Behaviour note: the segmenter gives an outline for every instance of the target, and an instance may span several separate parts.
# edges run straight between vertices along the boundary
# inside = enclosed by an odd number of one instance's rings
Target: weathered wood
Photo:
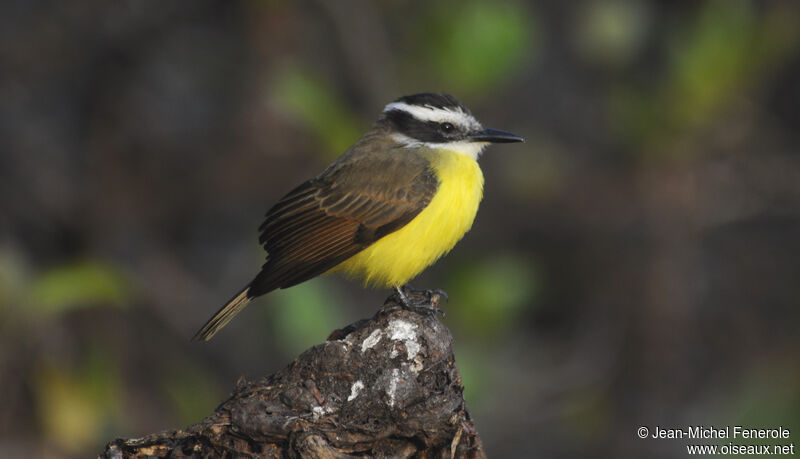
[[[486,457],[465,403],[461,378],[455,363],[450,332],[433,314],[415,312],[397,307],[398,298],[393,294],[374,317],[333,332],[327,341],[305,351],[285,369],[258,381],[238,383],[234,393],[203,421],[184,430],[168,431],[136,439],[118,439],[109,443],[100,458],[149,457],[318,457],[323,458],[358,457]],[[438,305],[439,295],[431,292],[408,292],[414,301],[427,301],[433,308]]]

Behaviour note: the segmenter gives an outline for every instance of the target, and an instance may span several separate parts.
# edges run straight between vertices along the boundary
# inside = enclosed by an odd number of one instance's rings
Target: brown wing
[[[331,166],[326,172],[294,189],[272,208],[260,228],[260,242],[268,252],[268,258],[261,271],[251,284],[248,296],[254,297],[278,288],[285,288],[322,274],[365,248],[382,237],[402,227],[427,206],[438,186],[438,180],[425,159],[401,151],[393,155],[365,155],[347,157]]]

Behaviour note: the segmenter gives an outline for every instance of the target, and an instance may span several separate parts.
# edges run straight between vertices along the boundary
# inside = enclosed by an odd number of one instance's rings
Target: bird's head
[[[386,106],[378,122],[387,127],[393,139],[407,147],[425,147],[452,150],[476,158],[489,143],[504,143],[525,141],[522,137],[505,131],[483,127],[465,106],[449,94],[421,93],[401,97]]]

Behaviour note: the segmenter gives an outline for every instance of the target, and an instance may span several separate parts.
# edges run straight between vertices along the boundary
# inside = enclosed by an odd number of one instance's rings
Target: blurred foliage
[[[5,312],[5,308],[11,309],[25,294],[23,286],[26,284],[26,280],[28,268],[24,258],[16,251],[12,250],[7,247],[0,247],[0,318]]]
[[[685,420],[703,409],[704,423],[800,426],[797,320],[796,294],[800,168],[797,157],[800,50],[800,9],[797,2],[724,1],[676,2],[602,0],[589,2],[459,1],[340,2],[333,9],[318,2],[264,0],[264,4],[168,2],[151,9],[106,1],[75,9],[56,2],[0,5],[5,78],[0,83],[0,392],[6,395],[0,415],[0,458],[12,442],[32,452],[41,444],[54,445],[54,456],[90,457],[110,438],[148,431],[154,419],[172,416],[187,424],[203,417],[241,373],[265,375],[358,316],[381,295],[348,283],[343,297],[332,279],[322,278],[271,294],[253,306],[271,332],[191,347],[181,338],[222,299],[258,268],[241,235],[252,237],[258,218],[279,196],[275,179],[308,178],[308,155],[327,161],[341,154],[370,124],[362,115],[408,91],[446,91],[465,101],[486,124],[524,134],[529,142],[482,158],[488,189],[480,225],[415,286],[443,286],[452,299],[446,322],[453,332],[468,400],[491,456],[622,457],[671,457],[613,426]],[[287,151],[264,162],[263,152],[276,144]],[[196,237],[198,228],[214,228],[212,237]],[[752,218],[753,232],[735,231]],[[128,403],[145,398],[160,406]],[[559,454],[567,443],[576,454]],[[715,253],[721,239],[733,241]]]
[[[38,312],[49,314],[59,314],[72,309],[96,305],[123,306],[129,297],[130,288],[123,274],[109,264],[95,261],[79,261],[74,263],[51,269],[45,271],[35,278],[31,286],[31,302]]]
[[[727,393],[723,406],[724,418],[734,420],[735,424],[751,428],[765,427],[772,428],[780,426],[791,429],[791,438],[795,439],[795,431],[789,426],[800,426],[800,367],[774,358],[770,358],[765,361],[740,382],[739,386]],[[763,444],[770,444],[768,440]]]
[[[484,370],[489,366],[486,360],[486,348],[480,347],[473,344],[467,344],[462,340],[456,340],[454,352],[456,356],[468,355],[470,358],[459,358],[457,362],[458,369],[461,375],[464,388],[464,396],[469,406],[475,409],[479,409],[485,398],[486,391],[494,387],[492,376]]]
[[[679,120],[691,127],[706,122],[719,107],[739,92],[752,85],[759,73],[773,71],[775,59],[783,56],[796,41],[798,32],[796,25],[778,16],[759,18],[754,14],[755,5],[745,2],[731,2],[716,0],[705,5],[687,30],[675,35],[671,52],[673,72],[665,99],[672,102],[668,116],[674,120]]]
[[[272,91],[272,98],[277,101],[285,111],[306,125],[318,140],[320,149],[319,153],[324,160],[330,160],[340,155],[360,136],[364,126],[353,113],[347,104],[339,97],[334,88],[322,80],[314,77],[312,73],[303,71],[293,66],[287,66],[276,76]]]
[[[198,367],[187,362],[174,362],[164,373],[160,382],[164,391],[173,407],[179,421],[183,426],[199,422],[201,420],[216,408],[226,391],[216,385],[206,369]]]
[[[564,421],[566,428],[573,433],[575,442],[583,443],[601,441],[608,436],[615,433],[615,427],[607,422],[615,408],[601,388],[590,386],[579,392],[574,396],[566,408],[567,414]]]
[[[677,154],[679,150],[670,148],[671,142],[680,141],[675,136],[702,127],[720,113],[721,109],[739,99],[764,75],[775,70],[777,62],[798,46],[797,14],[795,10],[778,8],[765,16],[754,15],[754,5],[749,2],[729,2],[717,0],[704,3],[697,14],[689,23],[673,32],[669,42],[667,67],[659,78],[658,87],[641,89],[619,88],[610,94],[610,105],[617,134],[642,147],[636,150],[645,155]]]
[[[288,355],[295,355],[309,347],[324,341],[334,329],[347,325],[340,320],[342,307],[338,298],[325,278],[318,278],[285,290],[279,290],[270,294],[270,301],[275,305],[270,308],[274,314],[271,322],[273,326],[272,330]]]
[[[113,435],[111,428],[119,423],[123,416],[124,391],[118,366],[112,356],[96,348],[76,365],[70,368],[63,362],[46,364],[40,369],[36,379],[37,412],[47,438],[65,451],[75,453],[102,442],[104,438]]]
[[[580,10],[577,20],[577,25],[574,29],[574,36],[575,46],[580,53],[581,57],[587,61],[605,65],[617,66],[627,62],[641,49],[648,21],[647,12],[643,3],[617,0],[602,0],[587,3],[585,7]]]
[[[449,295],[458,299],[458,310],[452,313],[453,319],[458,321],[457,327],[463,330],[474,339],[483,339],[507,332],[518,319],[523,310],[533,305],[538,288],[539,278],[533,266],[527,259],[511,254],[488,255],[477,262],[454,264],[449,268],[447,286]]]
[[[494,2],[482,0],[452,1],[434,2],[422,13],[425,19],[415,30],[417,43],[415,49],[424,50],[425,65],[419,65],[419,55],[406,56],[410,60],[403,67],[414,70],[416,78],[423,78],[417,71],[433,72],[432,76],[439,80],[439,86],[455,94],[479,94],[490,90],[493,85],[501,84],[519,69],[534,60],[538,48],[534,16],[520,2]]]

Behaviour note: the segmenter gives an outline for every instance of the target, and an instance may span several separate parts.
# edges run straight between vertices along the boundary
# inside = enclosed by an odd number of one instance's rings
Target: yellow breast
[[[440,150],[431,153],[429,160],[439,180],[439,187],[428,206],[404,227],[384,237],[330,271],[342,273],[349,277],[362,279],[365,285],[380,287],[400,286],[406,283],[450,250],[472,226],[483,193],[483,175],[476,161],[468,156],[447,150]]]

